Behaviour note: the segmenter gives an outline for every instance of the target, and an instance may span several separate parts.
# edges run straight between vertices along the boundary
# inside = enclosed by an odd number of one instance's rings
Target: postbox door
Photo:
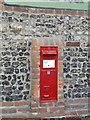
[[[41,54],[40,59],[40,101],[42,102],[53,101],[57,101],[57,74],[58,76],[57,69],[57,63],[58,59],[57,59],[58,57],[57,52],[54,52],[56,49],[57,51],[57,47],[52,47],[50,48],[49,46],[50,51],[51,49],[50,53],[46,52],[47,53],[46,55],[43,51],[44,54]],[[44,50],[48,51],[48,47],[41,47],[41,51]],[[54,50],[53,52],[53,48]]]
[[[56,71],[54,70],[42,70],[41,74],[41,78],[43,78],[41,81],[41,101],[46,101],[53,100],[57,100],[57,83],[56,79],[57,79]]]

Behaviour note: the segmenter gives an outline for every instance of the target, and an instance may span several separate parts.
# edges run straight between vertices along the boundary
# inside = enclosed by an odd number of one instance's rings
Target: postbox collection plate
[[[58,47],[56,46],[41,46],[40,49],[40,101],[43,102],[57,101],[57,88],[58,84],[57,86],[58,76]]]
[[[43,68],[55,68],[55,60],[43,60]]]

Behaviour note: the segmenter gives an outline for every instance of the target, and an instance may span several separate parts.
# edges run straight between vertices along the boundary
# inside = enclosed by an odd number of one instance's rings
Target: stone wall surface
[[[0,100],[2,103],[2,117],[5,118],[20,118],[38,118],[49,117],[47,118],[58,116],[56,117],[65,116],[79,116],[88,115],[89,111],[88,110],[89,105],[90,89],[90,61],[89,63],[90,57],[89,49],[90,45],[89,41],[90,19],[88,16],[87,11],[80,11],[60,10],[51,10],[28,8],[7,6],[3,6],[3,8],[0,12]],[[39,69],[40,61],[39,51],[40,49],[40,45],[57,45],[59,50],[58,61],[58,69],[59,67],[58,76],[58,101],[56,102],[44,103],[40,103],[39,99],[40,95],[39,93],[40,81],[40,67]]]
[[[1,90],[0,92],[1,96],[1,101],[13,101],[25,99],[29,99],[30,83],[30,60],[31,52],[30,54],[31,48],[31,39],[29,35],[25,35],[24,33],[25,31],[22,30],[23,25],[26,25],[21,22],[18,21],[18,15],[14,13],[3,12],[2,14],[1,12],[1,16],[0,33],[1,31],[0,40],[0,46],[1,44],[0,51],[0,74]],[[28,30],[25,32],[27,33]]]
[[[89,86],[88,81],[89,83],[90,64],[88,60],[90,56],[88,53],[88,49],[89,45],[88,40],[88,33],[89,27],[88,23],[89,19],[87,16],[73,16],[69,15],[45,14],[33,14],[23,13],[9,12],[3,11],[1,14],[1,22],[0,26],[1,32],[1,57],[0,55],[1,63],[1,78],[2,84],[1,88],[2,90],[1,92],[3,101],[8,101],[25,99],[29,98],[28,96],[30,88],[30,58],[31,52],[30,54],[31,46],[31,39],[35,37],[53,37],[57,36],[61,39],[63,39],[65,43],[72,41],[79,42],[80,46],[75,45],[73,46],[69,45],[69,47],[66,43],[66,47],[64,49],[64,59],[63,63],[64,67],[64,79],[65,83],[64,90],[65,95],[64,93],[65,98],[69,97],[70,98],[89,97],[88,91],[90,87]]]

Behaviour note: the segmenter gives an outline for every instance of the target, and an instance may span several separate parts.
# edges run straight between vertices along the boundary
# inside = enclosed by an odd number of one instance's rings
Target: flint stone
[[[12,62],[5,62],[4,65],[4,67],[10,67],[11,63]]]
[[[85,58],[78,58],[79,63],[80,62],[83,62],[87,59]]]
[[[19,62],[13,62],[12,65],[14,67],[18,67],[19,66]]]
[[[26,61],[28,59],[25,57],[20,57],[18,58],[17,59],[17,60],[22,61]]]
[[[4,57],[3,60],[6,61],[10,61],[11,59],[11,57]]]
[[[14,70],[14,68],[12,67],[8,67],[10,68],[6,68],[5,72],[4,70],[5,74],[13,74]]]
[[[0,77],[3,81],[4,80],[8,77],[5,75],[1,75]]]
[[[2,82],[3,85],[9,85],[9,82],[7,81]]]

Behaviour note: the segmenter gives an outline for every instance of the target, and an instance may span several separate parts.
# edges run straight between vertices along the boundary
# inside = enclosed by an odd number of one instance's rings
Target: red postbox
[[[57,87],[58,71],[58,47],[56,46],[41,46],[40,49],[40,101],[42,102],[57,101]]]

